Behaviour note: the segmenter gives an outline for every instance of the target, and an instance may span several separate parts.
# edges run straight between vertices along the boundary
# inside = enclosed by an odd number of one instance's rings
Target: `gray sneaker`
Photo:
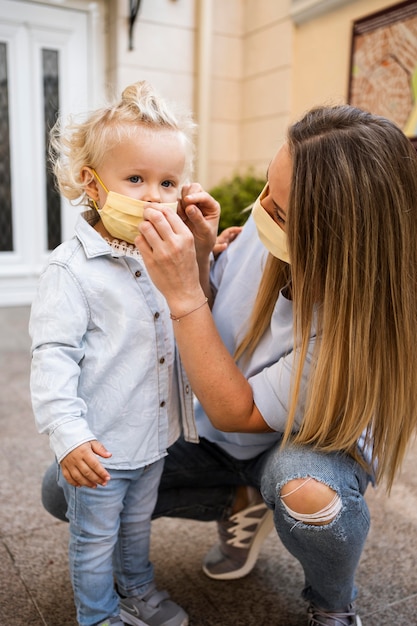
[[[154,585],[145,595],[141,597],[137,596],[120,598],[120,614],[122,619],[125,624],[133,626],[188,626],[188,615],[181,607],[169,599],[169,594],[165,591],[158,591]]]
[[[241,578],[245,576],[253,569],[263,542],[274,527],[272,512],[263,502],[249,506],[226,520],[218,523],[219,542],[205,556],[202,569],[207,576],[214,579],[228,580]]]
[[[336,612],[326,611],[311,604],[308,610],[308,626],[362,626],[362,623],[359,617],[354,610],[352,605],[349,605],[344,612]]]

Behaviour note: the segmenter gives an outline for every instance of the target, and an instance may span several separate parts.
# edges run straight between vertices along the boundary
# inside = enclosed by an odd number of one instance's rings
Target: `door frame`
[[[73,18],[74,26],[78,23],[83,25],[81,62],[81,83],[76,77],[76,64],[72,63],[63,43],[61,58],[65,65],[66,76],[73,76],[68,85],[84,84],[86,89],[79,99],[80,109],[87,110],[97,107],[104,97],[105,57],[105,30],[106,8],[104,0],[93,2],[74,0],[64,0],[58,4],[51,0],[36,1],[32,0],[0,0],[2,37],[9,42],[10,57],[8,61],[9,87],[10,160],[13,202],[14,251],[0,253],[0,306],[29,305],[33,298],[40,273],[49,255],[45,241],[45,223],[44,174],[44,152],[40,158],[39,147],[43,142],[43,121],[38,110],[41,101],[39,77],[30,72],[22,72],[22,58],[38,46],[47,47],[50,38],[52,47],[61,48],[56,43],[57,37],[51,29],[51,24],[58,20],[60,10],[65,18]],[[78,209],[62,198],[62,238],[65,239],[72,235]],[[60,111],[64,116],[78,111],[69,110],[72,102],[77,102],[77,92],[69,93],[67,85],[62,84],[62,88],[68,91],[61,96]],[[33,114],[28,122],[28,116],[18,114],[28,105],[15,99],[26,99],[32,96]],[[26,29],[26,22],[31,24],[32,32],[21,35],[16,15],[20,16],[15,9],[22,4],[22,30]],[[75,41],[81,41],[75,30]],[[73,41],[69,48],[75,50]],[[28,5],[33,5],[33,14]],[[45,27],[43,31],[42,20],[43,16]],[[20,71],[16,68],[20,61]],[[36,219],[31,213],[33,209]]]

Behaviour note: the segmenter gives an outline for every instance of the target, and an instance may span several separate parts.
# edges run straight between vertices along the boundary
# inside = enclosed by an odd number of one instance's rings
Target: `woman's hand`
[[[163,207],[156,209],[150,206],[144,209],[144,220],[139,226],[141,235],[135,239],[135,243],[141,253],[152,281],[165,297],[171,310],[178,316],[198,305],[204,298],[204,293],[200,283],[199,267],[197,263],[195,241],[193,234],[190,229],[177,214]],[[202,215],[195,206],[194,211]]]
[[[212,196],[203,190],[199,183],[193,183],[182,187],[182,195],[179,205],[179,214],[194,236],[196,252],[198,261],[202,258],[208,257],[216,242],[218,227],[220,216],[220,205]]]

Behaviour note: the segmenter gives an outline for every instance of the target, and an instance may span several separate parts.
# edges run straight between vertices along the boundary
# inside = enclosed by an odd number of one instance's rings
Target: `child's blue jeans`
[[[119,613],[119,603],[114,584],[114,577],[121,595],[140,595],[145,593],[153,579],[153,567],[149,560],[151,517],[156,502],[158,487],[164,463],[163,459],[150,465],[134,470],[108,470],[112,480],[104,487],[90,488],[84,487],[76,488],[68,484],[61,473],[57,483],[63,488],[68,505],[67,514],[70,525],[69,556],[70,570],[78,621],[81,626],[91,626]]]

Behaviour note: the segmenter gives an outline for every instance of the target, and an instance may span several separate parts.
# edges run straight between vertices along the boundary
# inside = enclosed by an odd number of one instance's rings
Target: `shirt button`
[[[165,358],[163,357],[161,357],[159,361],[160,364],[163,364],[165,362]]]
[[[138,270],[136,272],[135,270],[135,275],[138,279],[141,275],[141,271],[139,270]]]
[[[188,384],[185,386],[185,390],[186,394],[189,394],[190,392],[190,387]]]
[[[166,402],[164,401],[163,400],[160,404],[160,406],[161,408],[165,406]]]
[[[156,312],[154,315],[154,319],[158,319],[160,315],[159,312]]]

